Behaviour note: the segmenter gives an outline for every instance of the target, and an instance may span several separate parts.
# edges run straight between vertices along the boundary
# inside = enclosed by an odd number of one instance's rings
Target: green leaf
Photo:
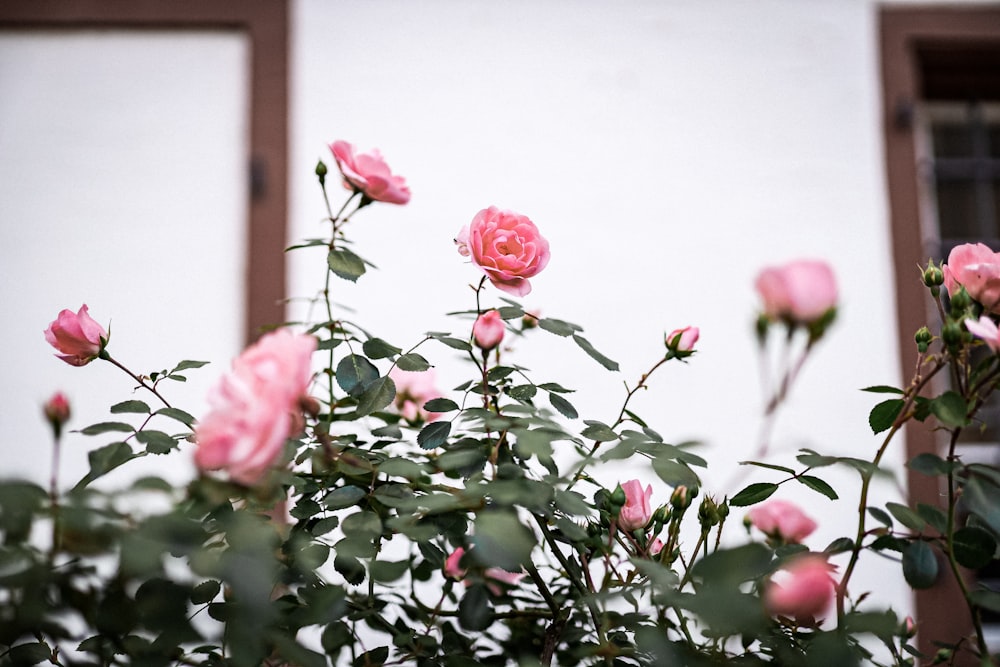
[[[953,539],[955,559],[963,566],[974,570],[982,568],[989,564],[993,559],[997,548],[997,542],[989,532],[981,528],[969,526],[961,528],[955,532]]]
[[[485,630],[493,624],[493,611],[490,605],[490,600],[488,590],[484,584],[474,584],[468,588],[459,604],[458,613],[459,622],[462,628],[468,631],[477,632]]]
[[[365,355],[371,359],[379,359],[391,357],[401,353],[402,349],[394,346],[379,338],[370,338],[364,342],[362,348]]]
[[[336,371],[336,379],[339,386],[350,395],[356,397],[360,396],[369,385],[379,378],[379,370],[366,358],[359,355],[348,355],[338,363]]]
[[[343,486],[332,491],[323,498],[322,502],[325,507],[332,510],[341,509],[357,505],[359,501],[368,494],[364,489],[354,486]]]
[[[582,327],[565,321],[553,318],[540,318],[537,325],[542,329],[551,333],[564,337],[572,335],[577,331],[582,331]]]
[[[417,480],[425,474],[422,466],[416,462],[403,458],[391,458],[378,465],[378,472],[391,477],[403,477],[410,480]]]
[[[598,442],[604,442],[616,440],[620,437],[610,427],[600,421],[592,420],[583,420],[587,427],[581,432],[581,436]]]
[[[814,476],[806,475],[801,475],[794,478],[799,482],[832,500],[838,499],[838,495],[834,489],[829,484],[823,480]]]
[[[128,400],[115,404],[109,409],[112,414],[128,413],[149,414],[150,408],[145,402],[137,400]]]
[[[90,466],[90,470],[86,476],[82,478],[75,488],[80,489],[113,469],[136,457],[128,444],[124,442],[115,442],[88,452],[88,459]]]
[[[605,356],[596,350],[588,340],[581,336],[574,334],[573,339],[586,353],[608,370],[615,371],[619,371],[619,364]]]
[[[486,566],[495,566],[513,572],[519,571],[524,563],[528,561],[536,542],[535,534],[519,522],[516,514],[505,511],[480,512],[475,521],[475,528],[472,539],[475,549],[471,551],[477,561]]]
[[[360,561],[351,556],[347,556],[337,553],[334,560],[334,567],[337,572],[341,574],[348,583],[354,585],[359,585],[364,581],[366,572],[365,568]]]
[[[180,422],[189,427],[192,427],[196,421],[195,417],[181,409],[175,408],[165,408],[158,409],[154,414],[164,416]]]
[[[953,466],[939,456],[929,452],[919,454],[909,461],[907,465],[910,468],[925,475],[932,476],[944,475],[949,473]]]
[[[507,390],[507,394],[513,398],[520,401],[529,401],[536,395],[537,391],[536,385],[528,384],[523,384],[510,387]]]
[[[752,505],[760,502],[768,498],[778,489],[778,485],[773,483],[752,483],[740,491],[732,498],[728,501],[730,506],[740,507]]]
[[[185,370],[201,368],[210,363],[211,362],[205,361],[183,360],[176,365],[170,372],[170,374]]]
[[[508,320],[520,318],[524,316],[525,312],[520,306],[504,306],[497,309],[497,310],[502,320]]]
[[[103,422],[94,424],[78,431],[85,435],[97,435],[109,432],[134,432],[135,428],[131,425],[123,422]]]
[[[212,601],[218,595],[221,590],[221,585],[219,581],[213,580],[208,580],[197,585],[192,589],[190,599],[193,604],[205,604]]]
[[[463,351],[471,351],[472,347],[468,341],[452,337],[446,334],[435,332],[427,332],[427,336],[449,347]]]
[[[669,457],[669,455],[657,456],[653,461],[653,469],[662,480],[668,484],[675,487],[683,485],[690,488],[699,486],[700,482],[698,476],[688,466]]]
[[[11,648],[6,656],[12,665],[34,665],[49,660],[52,656],[52,651],[45,643],[39,642],[35,642],[17,645]]]
[[[903,551],[902,560],[902,566],[904,577],[908,584],[915,589],[921,589],[928,588],[936,582],[938,576],[939,566],[933,550],[926,542],[917,540],[912,543]]]
[[[947,530],[947,516],[941,509],[934,506],[922,503],[918,503],[916,509],[919,516],[940,533],[944,534]]]
[[[548,392],[565,393],[574,393],[575,390],[569,389],[563,387],[557,383],[551,382],[538,385],[538,388]]]
[[[893,526],[892,518],[884,511],[879,508],[871,506],[867,508],[868,513],[878,521],[891,529]]]
[[[347,248],[337,248],[330,251],[328,258],[328,265],[331,271],[336,275],[341,278],[354,282],[366,271],[363,260]]]
[[[874,435],[887,430],[891,427],[899,415],[905,403],[902,399],[889,399],[874,406],[869,415],[869,423]]]
[[[378,515],[374,512],[370,511],[362,511],[350,515],[343,519],[341,523],[341,528],[344,534],[349,538],[354,538],[367,541],[376,539],[382,535],[383,527]]]
[[[177,443],[175,439],[166,433],[155,430],[145,430],[136,433],[136,440],[142,444],[146,445],[146,451],[151,454],[165,454],[177,448]]]
[[[916,512],[907,506],[893,502],[887,502],[886,507],[899,522],[911,530],[917,532],[921,532],[926,528],[926,524],[923,518]]]
[[[771,550],[759,543],[753,543],[742,546],[714,552],[696,562],[692,570],[692,574],[713,586],[736,585],[762,576],[767,572],[772,556]]]
[[[741,461],[739,465],[748,465],[779,471],[792,475],[796,472],[791,468],[777,465],[754,461]]]
[[[560,395],[549,392],[549,401],[553,408],[554,408],[564,416],[569,419],[574,419],[578,418],[578,413],[571,403]]]
[[[1000,594],[991,590],[976,590],[969,593],[969,600],[977,606],[996,613],[1000,613]]]
[[[878,385],[867,387],[861,390],[862,391],[874,393],[887,393],[898,394],[902,395],[904,392],[900,389],[893,387],[885,385]]]
[[[452,422],[448,421],[435,421],[424,426],[418,434],[417,441],[421,448],[426,450],[433,449],[443,446],[451,432]]]
[[[965,400],[957,393],[953,391],[949,391],[931,400],[930,407],[931,412],[944,426],[951,427],[960,427],[968,425],[969,421],[967,417],[967,406]]]
[[[459,405],[450,399],[444,398],[435,398],[428,401],[423,405],[423,409],[428,412],[445,413],[459,410]]]
[[[392,379],[388,377],[383,377],[375,380],[367,387],[359,399],[357,410],[358,416],[364,416],[376,411],[383,409],[392,403],[396,395],[395,385]]]
[[[380,582],[386,583],[398,580],[408,571],[410,563],[407,559],[402,561],[375,561],[370,564],[370,573],[373,579]]]
[[[422,356],[416,353],[409,353],[401,356],[396,360],[396,364],[402,371],[417,372],[427,371],[432,365]]]
[[[831,554],[836,554],[851,551],[854,549],[854,541],[846,537],[841,537],[836,539],[832,542],[824,549],[824,553]]]

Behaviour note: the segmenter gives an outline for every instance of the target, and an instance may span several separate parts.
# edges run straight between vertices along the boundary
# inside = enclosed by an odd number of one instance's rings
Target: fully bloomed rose
[[[625,530],[630,531],[644,528],[652,516],[650,505],[650,500],[652,493],[652,488],[649,484],[644,491],[639,480],[632,479],[621,485],[626,497],[625,505],[621,508],[618,520],[618,525]]]
[[[777,319],[784,318],[800,323],[812,323],[823,317],[828,311],[836,306],[838,295],[835,277],[831,268],[826,262],[815,260],[797,260],[781,266],[764,268],[757,277],[756,288],[763,301],[765,314],[769,317]]]
[[[965,287],[968,294],[988,311],[1000,315],[1000,253],[995,253],[987,246],[981,243],[956,246],[950,253],[947,262],[943,267],[944,283],[949,295],[954,295],[960,287]]]
[[[550,258],[549,244],[531,220],[525,216],[491,206],[479,212],[468,226],[464,227],[455,240],[461,255],[470,257],[498,289],[517,296],[526,296],[531,290],[529,279],[545,268]]]
[[[344,180],[344,184],[347,189],[358,191],[371,200],[403,205],[410,200],[411,194],[404,178],[393,174],[377,149],[367,153],[356,153],[353,145],[345,141],[338,140],[329,145]]]
[[[59,352],[56,356],[72,366],[82,366],[97,358],[109,338],[105,329],[89,316],[88,306],[84,303],[76,314],[68,309],[63,309],[44,332],[45,340]]]
[[[265,336],[248,348],[233,362],[231,372],[223,377],[208,396],[210,411],[195,429],[196,443],[195,462],[201,470],[223,469],[235,481],[245,485],[255,484],[281,455],[286,440],[303,427],[300,401],[305,395],[312,376],[310,359],[317,346],[316,337],[300,334],[295,334],[283,329]]]
[[[437,419],[441,413],[429,412],[423,409],[424,404],[428,401],[442,396],[435,383],[435,374],[433,370],[417,372],[402,371],[397,367],[393,367],[389,373],[389,378],[393,380],[396,391],[394,403],[400,414],[409,422],[431,422]]]
[[[786,543],[799,543],[815,530],[817,524],[793,503],[783,500],[775,499],[754,507],[749,511],[748,516],[752,524],[762,532],[770,537]]]
[[[493,349],[502,342],[505,332],[505,324],[497,310],[491,310],[481,314],[473,326],[473,336],[477,346],[486,351]]]
[[[816,554],[809,554],[798,557],[777,573],[776,577],[769,581],[764,592],[764,603],[770,613],[795,619],[802,624],[810,624],[814,618],[825,611],[833,599],[835,582],[831,576],[831,567],[824,557]]]

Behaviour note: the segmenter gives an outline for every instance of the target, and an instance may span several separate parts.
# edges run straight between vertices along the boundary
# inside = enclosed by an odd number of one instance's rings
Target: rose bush
[[[246,349],[219,380],[200,419],[170,402],[168,386],[206,363],[185,359],[168,370],[135,373],[107,352],[107,333],[82,310],[62,312],[44,336],[72,366],[100,359],[128,374],[128,399],[109,407],[112,416],[79,429],[80,436],[107,440],[88,451],[88,474],[66,489],[58,479],[59,429],[54,428],[53,469],[48,490],[24,480],[0,480],[0,665],[180,665],[206,667],[414,665],[420,667],[591,665],[609,667],[668,665],[915,665],[918,661],[995,663],[984,632],[983,611],[1000,609],[1000,593],[969,584],[965,572],[993,564],[999,539],[1000,469],[961,460],[955,445],[1000,383],[993,301],[986,254],[975,246],[955,250],[951,268],[929,263],[921,276],[941,318],[916,332],[919,366],[902,388],[876,384],[868,425],[883,439],[869,460],[804,450],[780,460],[767,450],[776,415],[837,316],[837,287],[829,265],[799,260],[763,271],[756,282],[763,306],[755,328],[762,358],[783,362],[764,387],[761,436],[750,465],[765,477],[744,486],[707,488],[701,471],[710,464],[692,444],[667,442],[631,401],[662,369],[697,360],[700,329],[689,325],[664,335],[661,351],[635,382],[610,383],[614,420],[583,419],[573,403],[573,388],[516,362],[517,348],[549,334],[610,372],[619,366],[586,338],[582,326],[525,307],[508,295],[525,296],[549,259],[549,245],[527,217],[492,207],[482,210],[458,237],[459,250],[483,272],[468,307],[456,309],[454,331],[432,331],[406,343],[359,326],[333,298],[372,266],[349,248],[344,225],[372,202],[404,203],[410,193],[377,155],[357,156],[348,143],[336,142],[332,149],[351,194],[340,208],[330,204],[324,163],[316,165],[330,232],[299,247],[322,247],[328,269],[310,320],[281,326]],[[947,578],[958,588],[970,636],[938,638],[934,628],[919,628],[926,654],[913,643],[914,625],[852,582],[860,560],[874,557],[898,560],[901,578],[916,589]],[[886,452],[905,425],[925,421],[949,444],[909,462],[942,488],[939,505],[875,504],[870,493]],[[817,524],[781,496],[792,485],[824,502],[840,498],[825,472],[834,466],[858,475],[848,501],[858,525],[821,548],[804,544]],[[122,485],[112,472],[138,458],[193,456],[198,475],[180,488],[152,474]],[[434,368],[442,353],[465,360],[468,374],[454,379]],[[68,418],[68,408],[53,400],[44,413],[54,426]],[[624,465],[636,478],[608,487]],[[491,304],[486,280],[506,295]],[[507,334],[517,341],[494,354]],[[939,300],[942,283],[952,298]],[[653,495],[670,501],[654,508]]]

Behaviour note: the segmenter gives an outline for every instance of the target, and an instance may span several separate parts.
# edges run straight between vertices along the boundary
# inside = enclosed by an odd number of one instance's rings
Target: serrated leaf
[[[345,248],[337,248],[330,251],[328,257],[328,265],[331,271],[339,277],[352,282],[356,282],[359,277],[364,274],[366,270],[363,260],[350,250]]]
[[[598,442],[605,442],[619,439],[618,434],[613,431],[609,426],[601,422],[593,420],[585,420],[586,428],[581,432],[581,436]]]
[[[890,399],[880,403],[873,407],[869,415],[869,423],[874,435],[890,429],[899,415],[905,403],[902,399]]]
[[[443,446],[451,432],[452,422],[448,421],[435,421],[424,426],[418,434],[417,441],[421,448],[426,450],[433,449]]]
[[[557,394],[549,392],[549,401],[553,408],[554,408],[564,416],[569,419],[574,419],[578,418],[578,414],[575,408],[568,400]]]
[[[528,384],[516,385],[507,389],[507,394],[513,398],[520,401],[527,401],[533,398],[537,394],[537,389],[534,385]]]
[[[502,320],[508,320],[520,318],[524,316],[525,312],[520,306],[504,306],[497,309],[497,310]]]
[[[967,405],[965,400],[957,393],[953,391],[949,391],[931,400],[930,405],[930,412],[944,425],[950,427],[960,427],[968,425],[969,421],[967,417]]]
[[[355,486],[343,486],[332,491],[322,499],[322,504],[328,509],[335,510],[350,507],[357,505],[359,501],[368,494],[365,490]]]
[[[370,574],[375,581],[386,583],[398,580],[408,571],[410,563],[407,559],[402,561],[375,561],[370,564]]]
[[[902,524],[911,530],[918,532],[923,531],[926,526],[924,519],[920,517],[918,513],[909,508],[908,506],[893,502],[887,502],[886,507],[892,515]]]
[[[814,476],[806,475],[801,475],[795,478],[797,481],[832,500],[836,500],[839,496],[836,492],[828,483],[821,479]]]
[[[824,553],[831,554],[837,554],[852,551],[854,548],[854,541],[846,537],[841,537],[836,539],[832,542],[824,549]]]
[[[357,410],[358,416],[364,416],[376,411],[383,409],[392,403],[395,397],[395,385],[392,379],[388,377],[382,377],[372,382],[366,389],[359,399]]]
[[[88,452],[88,461],[90,465],[90,470],[75,487],[77,491],[111,470],[136,457],[127,443],[123,442],[115,442]]]
[[[221,590],[221,585],[219,581],[213,580],[208,580],[196,585],[191,592],[190,599],[193,604],[205,604],[212,601],[218,595]]]
[[[211,362],[205,361],[183,360],[176,365],[170,372],[172,374],[184,370],[201,368],[210,363]]]
[[[561,320],[553,318],[540,318],[537,325],[542,329],[551,333],[564,337],[570,336],[577,331],[582,331],[582,328],[577,325]]]
[[[572,338],[586,353],[608,370],[615,371],[619,371],[619,364],[597,351],[588,340],[581,336],[574,334]]]
[[[912,588],[919,589],[929,588],[936,582],[939,570],[938,563],[932,548],[924,541],[913,541],[903,552],[902,559],[902,567],[905,580]]]
[[[428,401],[423,405],[423,409],[428,412],[445,413],[459,410],[459,405],[452,400],[445,398],[435,398]]]
[[[778,485],[773,483],[765,483],[754,483],[749,485],[740,491],[732,498],[728,501],[730,506],[740,507],[747,506],[758,503],[768,498],[778,489]]]
[[[535,535],[519,521],[515,513],[504,511],[490,511],[477,514],[472,540],[475,547],[471,552],[477,561],[487,566],[495,566],[513,572],[519,571],[524,563],[527,562],[536,543]]]
[[[136,431],[132,425],[122,422],[103,422],[91,425],[79,431],[82,434],[90,436],[111,432],[126,432],[130,433]]]
[[[416,353],[409,353],[400,356],[396,361],[397,367],[404,371],[415,372],[420,372],[425,371],[431,368],[431,364],[422,356]]]
[[[335,375],[338,385],[351,396],[357,397],[362,394],[372,382],[379,378],[379,371],[365,356],[351,354],[345,357],[338,363]]]
[[[391,357],[401,353],[402,349],[394,346],[379,338],[370,338],[364,342],[362,348],[365,356],[371,359],[379,359]]]
[[[177,447],[177,442],[169,435],[161,431],[153,430],[144,430],[136,433],[136,440],[146,446],[146,451],[152,454],[165,454],[171,451]]]
[[[977,527],[967,526],[957,530],[953,536],[954,554],[960,565],[973,570],[983,568],[993,560],[997,547],[996,539],[987,531]]]
[[[425,334],[435,340],[436,340],[449,347],[463,351],[470,351],[472,348],[468,341],[456,338],[443,334],[432,332]]]
[[[115,404],[109,409],[112,414],[130,413],[141,414],[148,414],[150,411],[150,407],[145,402],[138,400],[128,400]]]
[[[154,414],[164,416],[180,422],[189,427],[192,427],[196,421],[195,417],[181,409],[171,407],[169,408],[162,408],[156,411]]]
[[[673,459],[666,455],[656,457],[653,461],[653,469],[662,480],[668,484],[675,487],[683,485],[691,488],[699,486],[700,482],[698,476],[687,466]]]

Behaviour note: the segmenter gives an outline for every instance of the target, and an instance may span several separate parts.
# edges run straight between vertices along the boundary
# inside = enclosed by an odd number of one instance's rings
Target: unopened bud
[[[914,339],[918,347],[919,353],[925,353],[927,350],[931,341],[933,340],[933,336],[929,329],[925,326],[919,329],[914,335]]]
[[[698,512],[699,520],[703,528],[708,528],[718,524],[720,520],[718,512],[718,507],[714,500],[710,497],[706,496],[700,505]]]
[[[57,392],[43,405],[43,411],[46,418],[52,427],[56,438],[60,437],[62,426],[69,420],[71,413],[70,405],[67,397],[61,392]]]
[[[622,507],[626,504],[626,494],[620,484],[619,484],[610,496],[610,503],[616,513]]]
[[[671,495],[670,503],[674,509],[682,511],[690,506],[692,497],[687,487],[681,484],[680,486],[676,487]]]
[[[962,332],[961,327],[957,322],[951,321],[947,321],[942,328],[941,337],[944,342],[949,348],[957,346],[962,342]]]
[[[321,185],[325,185],[325,178],[328,172],[328,168],[322,160],[319,160],[315,168],[315,173],[317,176]]]
[[[944,281],[943,271],[931,261],[925,269],[922,276],[925,286],[930,287],[936,287],[942,285]]]
[[[907,616],[903,621],[901,625],[901,631],[903,635],[907,638],[912,638],[916,633],[916,629],[914,621],[911,616]]]
[[[962,314],[971,304],[971,298],[963,286],[954,294],[950,298],[950,313],[956,316]]]
[[[540,315],[538,311],[533,312],[525,312],[521,320],[521,326],[522,330],[532,329],[537,327]]]

